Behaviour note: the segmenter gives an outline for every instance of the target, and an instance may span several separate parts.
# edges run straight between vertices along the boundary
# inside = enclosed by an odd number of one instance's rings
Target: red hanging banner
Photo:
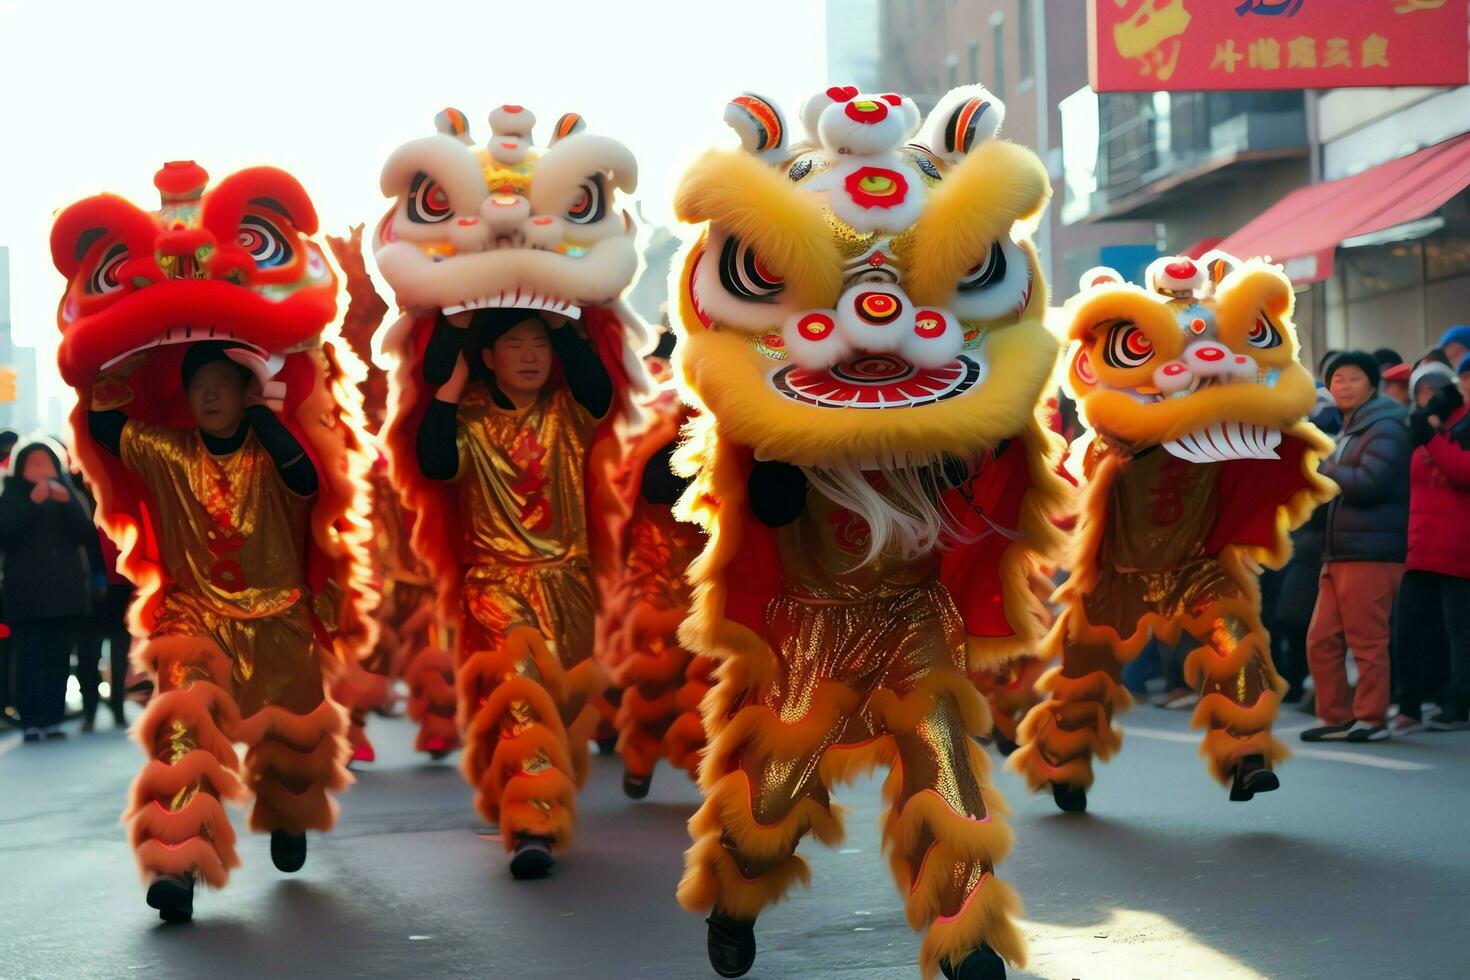
[[[1335,88],[1361,86],[1449,86],[1470,82],[1470,4],[1465,0],[1088,0],[1091,86],[1098,92],[1119,91]]]

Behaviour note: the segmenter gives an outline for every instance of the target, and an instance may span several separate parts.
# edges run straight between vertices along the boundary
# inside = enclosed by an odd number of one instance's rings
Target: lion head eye
[[[1258,349],[1268,349],[1280,346],[1283,342],[1283,338],[1280,332],[1270,321],[1266,316],[1262,315],[1257,317],[1246,338],[1248,345]]]
[[[732,235],[726,239],[721,251],[719,270],[721,283],[727,292],[736,297],[749,302],[775,302],[778,295],[784,288],[783,280],[765,267],[752,247]]]
[[[1146,363],[1153,357],[1154,351],[1153,343],[1137,325],[1127,320],[1113,325],[1109,331],[1104,352],[1104,360],[1111,367],[1124,370],[1139,367]]]
[[[118,276],[119,269],[128,257],[126,246],[119,241],[108,248],[89,277],[86,284],[86,293],[93,295],[105,295],[120,290],[122,286]]]
[[[410,220],[420,224],[432,224],[444,221],[454,213],[447,193],[440,183],[421,171],[413,179],[407,204],[407,213]]]
[[[277,225],[265,217],[257,215],[248,215],[243,218],[237,231],[236,244],[248,253],[258,268],[269,269],[290,264],[294,257],[294,250],[289,238]]]
[[[597,176],[583,182],[579,189],[579,195],[568,210],[567,220],[575,224],[588,225],[601,221],[605,217],[607,209],[607,197],[603,177]]]

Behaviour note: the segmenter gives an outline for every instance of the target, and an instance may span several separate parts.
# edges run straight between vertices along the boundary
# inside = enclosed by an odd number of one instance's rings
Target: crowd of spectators
[[[80,474],[72,471],[66,451],[55,441],[38,437],[21,440],[11,431],[0,432],[0,473],[4,474],[0,497],[0,724],[20,728],[27,743],[63,739],[69,677],[75,676],[79,687],[83,733],[93,731],[104,688],[115,727],[124,727],[130,639],[125,621],[133,587],[115,571],[117,554],[111,542],[92,522],[94,503]],[[107,675],[99,668],[105,645],[109,654]]]

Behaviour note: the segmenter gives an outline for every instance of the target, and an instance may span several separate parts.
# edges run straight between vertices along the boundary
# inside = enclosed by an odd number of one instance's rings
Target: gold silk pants
[[[847,600],[781,595],[767,611],[768,634],[777,642],[775,675],[767,685],[733,692],[741,673],[726,670],[714,697],[733,706],[727,722],[712,738],[700,779],[707,801],[689,824],[695,845],[688,851],[680,901],[693,911],[711,907],[728,917],[751,918],[808,873],[795,848],[808,831],[829,845],[843,838],[840,810],[831,801],[830,786],[880,763],[892,766],[885,784],[884,842],[913,929],[927,930],[920,959],[927,975],[944,959],[959,959],[984,941],[1011,962],[1024,962],[1024,944],[1012,919],[1020,910],[1013,892],[994,875],[1011,841],[1003,803],[988,783],[988,763],[971,736],[989,730],[988,711],[967,674],[963,622],[946,588],[934,581],[910,589]]]

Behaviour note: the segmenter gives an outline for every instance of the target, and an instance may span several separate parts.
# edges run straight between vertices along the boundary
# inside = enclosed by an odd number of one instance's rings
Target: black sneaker
[[[1264,756],[1257,754],[1243,757],[1235,768],[1229,799],[1236,802],[1249,801],[1257,794],[1277,790],[1280,785],[1279,778],[1271,769],[1267,768]]]
[[[59,741],[67,739],[67,733],[59,728],[52,728],[44,731],[44,738],[49,741]]]
[[[618,736],[594,739],[597,747],[599,755],[612,755],[616,753],[616,748],[618,740]]]
[[[29,743],[37,743],[43,740],[43,732],[39,729],[26,729],[23,734],[23,741]]]
[[[551,838],[522,834],[517,839],[514,854],[510,863],[510,871],[516,880],[529,880],[547,877],[554,866],[555,860],[551,852]]]
[[[992,732],[993,741],[997,749],[1003,757],[1008,757],[1014,753],[1019,747],[1017,743],[1009,738],[997,729]]]
[[[941,971],[948,980],[1003,980],[1006,976],[1004,960],[987,945],[983,944],[967,955],[955,966],[946,960],[941,962]]]
[[[753,930],[754,919],[746,920],[727,917],[714,912],[707,920],[707,951],[712,968],[722,977],[741,977],[749,971],[755,960],[757,949]]]
[[[1063,811],[1069,813],[1081,813],[1086,811],[1087,805],[1086,790],[1069,784],[1053,782],[1051,786],[1055,803]]]
[[[1308,729],[1300,733],[1300,740],[1307,742],[1338,741],[1346,741],[1348,733],[1356,723],[1349,723],[1341,725],[1329,725]]]
[[[1358,743],[1389,740],[1391,734],[1387,726],[1381,723],[1376,725],[1361,721],[1355,721],[1346,734],[1345,742]]]
[[[1425,727],[1430,731],[1437,732],[1450,732],[1470,730],[1470,720],[1463,719],[1455,720],[1446,717],[1443,712],[1425,723]]]
[[[271,833],[271,856],[276,869],[286,873],[293,873],[303,868],[307,855],[307,842],[305,834],[294,836],[282,831],[278,830]]]
[[[625,771],[622,784],[624,793],[629,799],[640,800],[646,798],[651,788],[652,774],[638,775]]]
[[[192,918],[192,904],[194,888],[194,879],[192,873],[183,875],[157,875],[147,890],[146,900],[148,905],[158,910],[160,919],[170,923],[189,922]]]

